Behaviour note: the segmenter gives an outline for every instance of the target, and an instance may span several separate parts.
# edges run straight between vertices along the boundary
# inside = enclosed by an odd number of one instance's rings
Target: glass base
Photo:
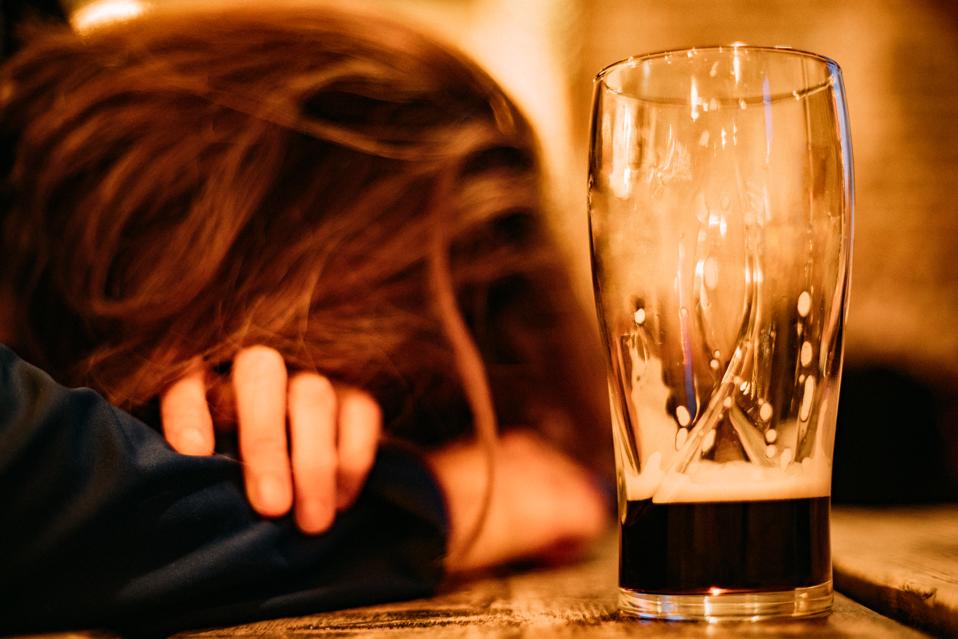
[[[803,618],[827,615],[831,610],[833,598],[832,581],[819,585],[782,591],[762,592],[722,592],[719,588],[708,594],[684,595],[669,595],[640,592],[624,588],[619,588],[619,609],[625,615],[651,619],[719,622],[724,621],[755,621],[786,618]]]

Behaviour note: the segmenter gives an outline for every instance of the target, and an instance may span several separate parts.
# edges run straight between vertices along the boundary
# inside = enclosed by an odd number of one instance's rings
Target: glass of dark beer
[[[657,53],[631,58],[609,66],[596,76],[590,155],[589,207],[595,299],[608,357],[621,525],[620,608],[627,614],[651,618],[724,620],[821,615],[831,610],[832,594],[829,531],[830,485],[851,253],[853,194],[852,156],[841,71],[831,59],[797,50],[736,45]]]

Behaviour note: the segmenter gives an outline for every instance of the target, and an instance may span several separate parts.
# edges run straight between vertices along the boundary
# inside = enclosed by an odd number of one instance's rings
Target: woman
[[[444,545],[446,570],[475,569],[589,538],[602,527],[601,503],[584,470],[537,437],[518,431],[495,444],[496,424],[528,427],[589,463],[606,451],[597,371],[563,270],[543,227],[534,140],[522,116],[491,80],[457,55],[386,20],[315,9],[162,12],[80,39],[65,31],[40,32],[4,67],[0,88],[0,149],[4,149],[2,207],[6,331],[18,354],[69,386],[86,385],[164,432],[182,457],[164,448],[145,427],[87,394],[66,391],[4,350],[5,413],[0,415],[0,493],[23,524],[1,541],[15,552],[0,569],[10,593],[2,619],[13,628],[105,624],[139,628],[213,624],[423,594],[435,586]],[[224,455],[211,457],[213,423],[225,432],[236,426],[243,467]],[[274,518],[294,509],[298,527],[319,537],[300,537],[286,518],[259,520],[237,496],[241,471],[253,509]],[[373,459],[380,423],[390,442]],[[28,484],[52,505],[42,514]]]

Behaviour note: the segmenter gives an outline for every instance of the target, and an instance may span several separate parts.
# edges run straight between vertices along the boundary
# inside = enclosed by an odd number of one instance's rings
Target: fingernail
[[[207,444],[206,439],[198,429],[191,428],[183,431],[179,437],[179,452],[186,455],[198,456],[207,454]]]
[[[296,509],[297,522],[300,528],[303,532],[314,534],[326,531],[330,526],[333,520],[333,512],[329,504],[325,502],[317,500],[306,500],[297,504]]]
[[[285,497],[285,492],[282,483],[275,477],[267,475],[259,479],[257,483],[257,489],[260,507],[272,514],[282,514]]]

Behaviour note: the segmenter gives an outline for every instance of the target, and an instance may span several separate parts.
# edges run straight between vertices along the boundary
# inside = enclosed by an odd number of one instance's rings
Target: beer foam
[[[653,453],[646,461],[640,474],[626,478],[627,497],[630,501],[651,499],[656,503],[685,503],[772,500],[822,497],[830,495],[831,463],[822,454],[796,463],[786,462],[780,466],[767,467],[744,461],[735,461],[720,463],[707,460],[697,460],[683,474],[675,471],[664,472],[661,466],[661,455]]]

